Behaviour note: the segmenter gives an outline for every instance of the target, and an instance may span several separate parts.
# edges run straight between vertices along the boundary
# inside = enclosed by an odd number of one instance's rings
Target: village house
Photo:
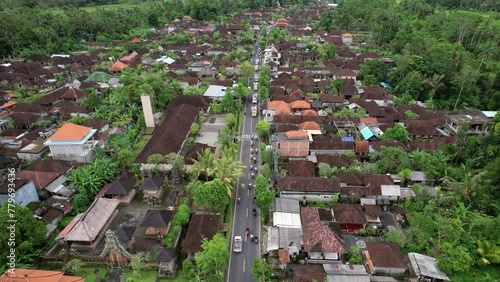
[[[97,130],[89,127],[69,123],[65,123],[62,127],[57,130],[52,136],[48,138],[48,141],[44,142],[44,145],[49,146],[51,152],[51,156],[56,159],[79,162],[82,163],[88,163],[92,162],[94,155],[94,151],[98,142],[92,138]]]

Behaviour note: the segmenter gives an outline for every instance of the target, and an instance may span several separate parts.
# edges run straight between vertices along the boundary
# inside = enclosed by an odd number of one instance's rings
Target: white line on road
[[[248,217],[248,207],[246,210],[246,217]]]
[[[245,269],[246,261],[244,258],[243,265],[243,271],[241,272],[245,273]]]

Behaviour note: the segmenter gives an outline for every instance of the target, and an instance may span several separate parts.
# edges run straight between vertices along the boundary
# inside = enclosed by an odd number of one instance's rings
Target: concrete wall
[[[32,202],[40,202],[35,186],[33,181],[30,181],[24,185],[19,189],[15,192],[15,204],[22,205],[20,206],[25,206]],[[5,194],[0,194],[0,204],[9,199],[9,195]]]
[[[141,95],[141,100],[145,122],[146,127],[153,128],[155,127],[155,125],[152,107],[150,96],[146,95]]]

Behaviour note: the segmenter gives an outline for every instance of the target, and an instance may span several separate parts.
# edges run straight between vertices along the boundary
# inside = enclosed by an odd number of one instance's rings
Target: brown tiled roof
[[[318,208],[303,207],[301,210],[301,216],[303,232],[303,241],[304,251],[309,252],[334,253],[346,253],[345,246],[343,240],[339,237],[335,231],[331,229],[328,222],[320,220]]]
[[[27,171],[31,171],[52,172],[56,172],[56,173],[64,175],[65,174],[70,170],[75,167],[76,164],[72,163],[72,162],[60,160],[50,159],[40,159],[35,161],[24,170]]]
[[[41,116],[36,114],[26,113],[13,113],[8,116],[13,120],[13,122],[16,124],[24,126],[30,126],[36,122],[37,120],[41,118]]]
[[[56,104],[58,105],[54,106],[61,109],[60,110],[61,112],[70,113],[83,113],[87,114],[91,113],[91,110],[89,110],[84,107],[79,106],[68,100],[63,100]]]
[[[28,113],[42,113],[47,112],[47,108],[41,105],[24,103],[19,103],[14,107],[13,112]]]
[[[280,132],[295,131],[299,130],[298,126],[294,124],[283,124],[279,123],[274,125],[274,131],[276,132]]]
[[[161,175],[155,175],[151,177],[147,177],[146,180],[145,178],[139,189],[140,190],[160,190],[164,179]]]
[[[60,174],[55,172],[31,171],[24,170],[17,173],[16,176],[19,179],[29,179],[34,181],[35,187],[39,190],[44,188],[51,183],[60,176]]]
[[[191,219],[185,238],[182,243],[181,250],[184,253],[197,253],[202,251],[202,242],[205,237],[209,241],[217,232],[219,224],[219,214],[205,213],[198,214],[194,214]]]
[[[421,151],[437,151],[438,149],[438,144],[434,142],[409,142],[408,145],[409,151],[413,151],[418,149]]]
[[[206,111],[209,107],[209,103],[204,97],[197,95],[187,95],[189,96],[181,95],[183,96],[178,96],[173,99],[168,103],[167,110],[169,112],[173,111],[174,109],[183,105],[188,105],[190,106],[195,107],[199,110],[202,109]]]
[[[389,175],[381,174],[369,174],[362,177],[364,185],[365,186],[370,189],[370,192],[374,195],[381,195],[381,185],[394,185],[394,183],[392,179]]]
[[[317,154],[316,156],[318,165],[320,163],[326,163],[330,165],[332,167],[350,167],[351,164],[354,158],[351,158],[344,155],[330,154]]]
[[[157,154],[166,155],[172,152],[177,153],[180,149],[189,131],[199,112],[199,108],[187,104],[183,104],[172,110],[160,125],[156,129],[152,136],[135,160],[136,163],[146,163],[149,156],[153,154]]]
[[[127,195],[133,187],[134,186],[136,181],[132,179],[129,179],[123,178],[117,180],[111,184],[110,188],[106,191],[105,195]]]
[[[70,88],[67,92],[62,95],[61,98],[66,99],[79,99],[87,95],[87,93],[86,92],[79,89],[74,88]]]
[[[164,228],[168,226],[169,225],[173,215],[173,211],[169,210],[148,210],[146,216],[145,216],[143,221],[140,226],[149,227],[155,227]]]
[[[281,191],[291,191],[314,192],[330,192],[334,193],[336,192],[340,192],[340,183],[339,179],[335,178],[304,177],[287,177],[283,178],[279,178],[277,185]]]
[[[0,136],[11,137],[16,137],[22,134],[27,132],[27,129],[15,128],[7,128],[7,129],[0,133]]]
[[[375,216],[377,217],[383,214],[383,212],[380,206],[378,205],[366,205],[366,203],[363,207],[364,211],[365,214],[369,216]]]
[[[290,176],[293,177],[315,177],[315,165],[313,162],[305,160],[290,160],[289,163]]]
[[[361,205],[353,204],[339,204],[337,203],[332,206],[332,210],[334,215],[335,222],[343,224],[359,224],[363,225],[367,224],[367,220],[364,213]]]
[[[335,96],[326,94],[322,93],[324,94],[320,94],[318,100],[323,103],[343,103],[344,101],[344,97],[340,96]]]
[[[322,138],[322,136],[316,135],[313,136],[313,141],[310,146],[311,150],[354,150],[354,142],[346,142],[342,141],[341,137],[337,136],[330,137],[326,136],[325,137],[327,138]]]
[[[364,183],[361,175],[351,172],[340,172],[335,174],[338,180],[339,179],[341,183],[344,183],[350,186],[360,186],[364,185]]]
[[[110,122],[108,120],[102,119],[93,118],[88,120],[84,123],[81,125],[85,126],[99,130],[100,130],[105,126],[110,124]]]
[[[24,180],[16,179],[15,179],[13,182],[15,191],[16,191],[27,183],[30,181],[25,179]],[[5,182],[0,185],[0,194],[8,194],[9,192],[9,187],[10,181],[3,181]]]
[[[337,69],[339,70],[335,70],[334,73],[335,76],[354,76],[355,78],[356,74],[354,71],[353,71],[349,69]]]
[[[392,268],[407,269],[408,267],[406,263],[403,255],[398,245],[393,243],[379,242],[367,242],[366,245],[367,250],[370,256],[371,261],[374,267],[383,268]]]

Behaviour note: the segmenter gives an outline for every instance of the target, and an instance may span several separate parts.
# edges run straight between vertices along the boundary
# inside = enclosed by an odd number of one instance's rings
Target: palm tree
[[[496,264],[500,264],[500,246],[497,245],[493,242],[486,240],[481,240],[483,241],[478,240],[477,242],[478,246],[477,251],[480,255],[481,257],[481,261],[485,264],[489,264],[493,263]]]
[[[211,174],[214,163],[214,154],[210,148],[205,148],[201,153],[197,151],[197,160],[192,158],[190,159],[194,162],[193,167],[193,169],[197,172],[196,174],[198,178],[203,170],[205,177],[205,181],[208,181],[209,177],[210,173]]]
[[[449,176],[445,176],[445,181],[455,194],[457,196],[461,199],[464,204],[469,204],[472,198],[481,193],[485,183],[486,175],[486,171],[480,171],[467,169],[462,163],[462,168],[464,172],[464,181],[460,182],[453,178]]]
[[[234,187],[237,181],[238,177],[243,176],[243,171],[246,167],[238,160],[234,160],[233,156],[228,157],[223,155],[222,157],[214,161],[214,173],[215,177],[220,179],[224,184],[226,188],[228,196],[232,198]]]
[[[425,88],[429,89],[429,98],[434,98],[435,92],[445,84],[441,82],[445,75],[433,74],[433,76],[429,78],[426,78],[422,80],[422,84]]]

